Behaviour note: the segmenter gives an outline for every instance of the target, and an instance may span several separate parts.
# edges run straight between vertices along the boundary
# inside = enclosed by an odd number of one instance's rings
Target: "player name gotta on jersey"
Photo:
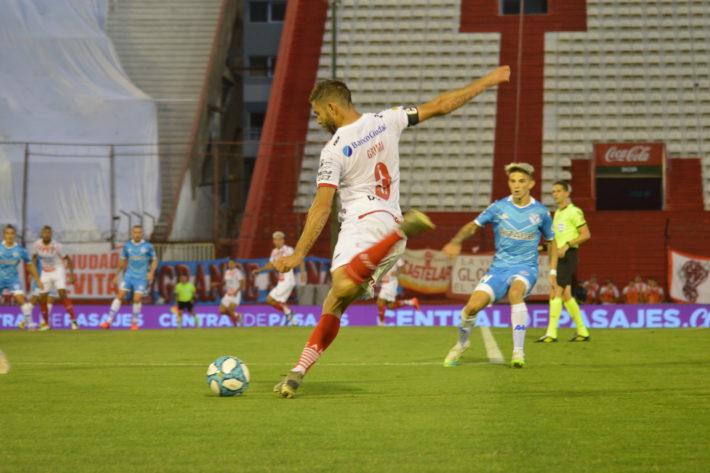
[[[408,116],[403,108],[399,107],[378,113],[364,113],[357,121],[339,128],[327,145],[322,149],[317,179],[317,187],[326,186],[338,188],[341,204],[339,219],[343,222],[356,219],[366,214],[378,211],[385,211],[397,218],[401,218],[401,211],[399,205],[399,183],[400,179],[399,160],[399,140],[402,130],[408,126]]]

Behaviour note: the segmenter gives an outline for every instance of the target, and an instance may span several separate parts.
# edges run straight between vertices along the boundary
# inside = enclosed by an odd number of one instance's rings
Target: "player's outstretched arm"
[[[462,246],[462,242],[474,235],[479,227],[472,221],[463,226],[452,239],[452,240],[443,247],[442,251],[450,257],[458,256],[460,254]]]
[[[421,105],[417,106],[418,116],[418,120],[420,123],[430,118],[445,115],[459,108],[471,100],[485,90],[504,82],[508,82],[510,77],[510,66],[500,66],[483,77],[470,83],[462,88],[443,93],[434,99]]]
[[[27,267],[29,272],[32,277],[36,282],[38,287],[42,290],[44,289],[44,286],[39,276],[36,265],[35,264],[35,257],[33,256],[32,260],[27,263],[26,266]]]
[[[256,274],[260,272],[270,270],[274,268],[272,263],[271,262],[267,262],[266,264],[257,268],[254,268],[251,272],[253,273],[251,274]]]
[[[303,260],[317,240],[321,233],[329,218],[336,189],[329,186],[321,186],[317,190],[314,200],[308,212],[304,229],[300,237],[292,255],[280,258],[272,264],[278,272],[287,272],[300,265]]]

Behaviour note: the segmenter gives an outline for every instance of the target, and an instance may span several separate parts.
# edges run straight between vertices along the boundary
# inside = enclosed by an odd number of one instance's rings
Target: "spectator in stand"
[[[637,275],[623,290],[623,294],[625,303],[630,304],[635,304],[644,303],[645,299],[644,295],[646,291],[646,285],[640,275]]]
[[[617,302],[619,298],[619,290],[610,279],[606,279],[599,291],[599,301],[603,304],[613,304]]]
[[[582,285],[585,291],[585,298],[584,302],[587,304],[594,304],[598,302],[598,298],[599,294],[600,286],[595,276],[592,276],[589,280],[584,282]]]
[[[649,304],[656,304],[663,303],[665,299],[664,289],[660,286],[659,286],[657,281],[653,278],[649,278],[646,286],[646,290],[644,296],[645,302]]]

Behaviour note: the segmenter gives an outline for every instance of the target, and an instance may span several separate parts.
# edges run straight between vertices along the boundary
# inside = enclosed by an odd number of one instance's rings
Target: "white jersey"
[[[224,274],[224,280],[225,294],[229,296],[234,296],[241,291],[241,282],[244,278],[242,272],[237,268],[233,269],[227,269]]]
[[[40,260],[42,272],[51,272],[64,269],[63,262],[63,249],[61,243],[51,240],[49,244],[45,245],[41,238],[40,240],[35,241],[32,247],[32,254],[37,256]]]
[[[339,128],[321,152],[317,181],[317,187],[328,186],[338,188],[342,208],[338,219],[343,222],[356,220],[362,216],[376,212],[387,212],[397,219],[401,218],[399,199],[400,172],[399,165],[399,140],[401,133],[408,125],[410,119],[408,113],[416,113],[414,109],[398,107],[374,114],[370,113],[363,114],[357,121]]]
[[[280,248],[276,248],[272,249],[271,255],[269,261],[272,263],[278,259],[284,257],[292,255],[294,253],[294,249],[288,245],[284,245]],[[288,280],[293,280],[295,284],[294,270],[291,270],[285,273],[279,273],[279,281]]]

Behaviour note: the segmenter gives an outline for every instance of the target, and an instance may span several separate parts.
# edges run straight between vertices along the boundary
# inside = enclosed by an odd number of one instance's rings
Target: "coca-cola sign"
[[[637,167],[652,166],[661,166],[665,155],[665,143],[603,143],[594,145],[596,163],[597,167],[622,167],[633,166]]]

